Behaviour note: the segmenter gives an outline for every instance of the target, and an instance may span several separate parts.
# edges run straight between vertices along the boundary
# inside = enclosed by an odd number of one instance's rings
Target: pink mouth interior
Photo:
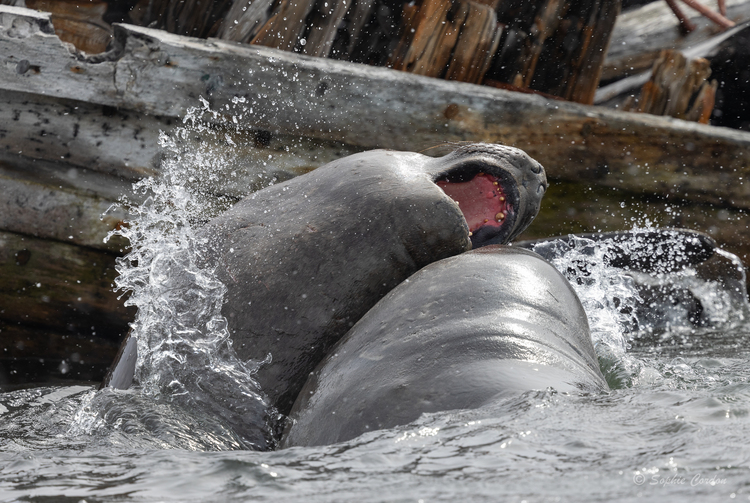
[[[437,185],[450,197],[458,203],[472,233],[483,226],[500,227],[504,221],[512,207],[508,203],[507,199],[497,179],[493,176],[479,172],[472,180],[465,182],[451,182],[444,180],[436,181]]]

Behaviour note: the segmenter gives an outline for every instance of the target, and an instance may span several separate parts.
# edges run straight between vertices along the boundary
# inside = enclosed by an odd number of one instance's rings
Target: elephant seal
[[[216,265],[217,276],[228,288],[223,307],[235,351],[241,359],[266,360],[255,376],[270,402],[282,414],[287,414],[308,376],[333,346],[372,306],[398,284],[429,263],[489,244],[508,242],[525,229],[537,213],[548,183],[542,166],[519,149],[491,144],[464,144],[442,158],[432,158],[416,153],[379,150],[361,153],[334,161],[309,173],[255,192],[209,223],[201,231],[207,261]],[[125,348],[103,385],[130,386],[135,359]]]
[[[491,246],[439,261],[424,268],[393,290],[365,315],[330,352],[309,378],[293,407],[281,447],[325,445],[348,440],[366,432],[409,423],[417,419],[421,413],[481,407],[504,395],[551,387],[561,391],[600,391],[609,389],[599,368],[590,337],[587,318],[579,300],[569,283],[553,266],[533,252],[506,246]]]

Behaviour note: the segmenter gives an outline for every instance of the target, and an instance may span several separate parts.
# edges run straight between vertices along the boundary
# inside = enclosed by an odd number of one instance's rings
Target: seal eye
[[[488,233],[479,230],[498,231],[514,208],[509,204],[507,196],[500,181],[494,176],[482,172],[475,174],[472,178],[464,177],[456,179],[444,178],[435,183],[450,197],[458,203],[468,225],[473,244],[475,248],[481,243],[474,243],[474,236]]]

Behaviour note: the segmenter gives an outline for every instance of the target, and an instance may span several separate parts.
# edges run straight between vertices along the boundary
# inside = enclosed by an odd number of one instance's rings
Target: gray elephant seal
[[[290,415],[290,424],[282,441],[282,447],[324,445],[348,440],[366,432],[409,423],[417,419],[421,413],[481,407],[504,395],[551,387],[561,391],[599,391],[609,389],[599,369],[590,336],[586,314],[568,281],[550,264],[534,253],[513,247],[498,246],[484,248],[434,263],[424,268],[393,290],[365,315],[330,352],[310,377],[299,395]]]
[[[506,243],[522,232],[535,216],[548,183],[541,165],[516,148],[485,144],[462,145],[444,157],[432,158],[413,152],[371,151],[340,159],[307,174],[267,188],[248,196],[202,229],[207,260],[216,264],[217,274],[228,288],[224,308],[235,350],[241,359],[267,360],[255,376],[274,407],[282,414],[287,414],[310,373],[336,343],[365,313],[393,288],[425,265],[487,244]],[[135,345],[126,343],[104,384],[127,388],[132,381]]]

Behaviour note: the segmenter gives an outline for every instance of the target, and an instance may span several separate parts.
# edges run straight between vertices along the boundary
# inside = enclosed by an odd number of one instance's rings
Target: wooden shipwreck
[[[102,377],[133,315],[112,290],[114,260],[128,244],[103,238],[127,217],[121,209],[101,216],[138,179],[160,173],[159,133],[180,124],[189,107],[202,107],[202,98],[217,114],[215,128],[238,140],[213,189],[216,194],[239,197],[258,186],[262,176],[286,179],[353,152],[376,148],[421,151],[446,143],[468,141],[498,142],[522,148],[544,165],[552,183],[541,213],[523,239],[578,232],[627,229],[636,224],[688,227],[708,232],[724,247],[748,261],[750,246],[747,211],[750,206],[750,133],[649,115],[628,113],[468,83],[436,79],[405,72],[214,39],[197,39],[132,25],[116,24],[110,51],[89,56],[60,41],[47,13],[0,5],[0,384],[67,379],[94,380]],[[201,139],[200,149],[226,153],[229,147],[224,133]],[[242,99],[253,112],[226,121],[236,100]]]

